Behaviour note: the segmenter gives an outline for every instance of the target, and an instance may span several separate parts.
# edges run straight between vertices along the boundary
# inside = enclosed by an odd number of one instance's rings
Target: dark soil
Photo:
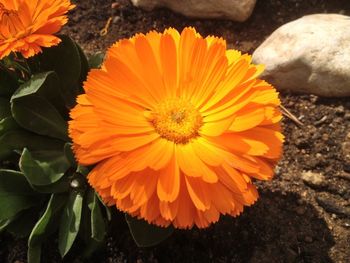
[[[271,182],[257,182],[261,199],[238,218],[224,217],[216,224],[205,230],[178,231],[166,241],[157,247],[146,249],[137,248],[128,232],[126,225],[113,226],[105,248],[90,262],[138,262],[270,262],[350,262],[350,161],[343,147],[350,130],[350,98],[327,99],[309,95],[299,95],[281,94],[283,105],[304,123],[302,128],[286,117],[283,122],[285,136],[284,157],[276,169],[276,177]],[[117,7],[113,10],[110,5],[115,1],[107,0],[78,0],[76,9],[71,12],[70,21],[64,32],[71,35],[88,53],[103,51],[118,39],[129,37],[138,32],[146,32],[153,29],[160,30],[171,26],[180,30],[186,26],[194,26],[203,36],[211,34],[224,37],[227,41],[230,48],[234,47],[244,52],[252,53],[260,43],[278,27],[283,24],[307,14],[318,13],[338,13],[350,15],[350,1],[343,0],[259,0],[251,18],[244,23],[219,20],[192,20],[163,9],[147,12],[135,8],[126,0],[116,1]],[[0,262],[25,262],[25,242],[21,240],[14,240],[3,234],[0,238]],[[323,181],[318,185],[304,183],[300,176],[307,170],[324,175]],[[110,16],[115,17],[107,35],[102,38],[99,33]],[[60,262],[53,251],[54,255],[46,258],[46,262]],[[74,262],[68,258],[65,262]]]

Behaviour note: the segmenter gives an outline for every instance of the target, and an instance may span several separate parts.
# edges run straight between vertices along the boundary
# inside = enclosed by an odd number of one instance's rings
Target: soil
[[[350,98],[327,99],[309,95],[294,95],[282,93],[281,97],[284,107],[293,113],[304,125],[299,126],[288,118],[284,118],[283,125],[286,141],[284,147],[284,156],[277,167],[275,178],[269,182],[256,182],[260,195],[259,201],[237,218],[222,217],[220,222],[205,230],[178,231],[163,243],[153,248],[137,248],[128,232],[126,225],[113,225],[105,247],[90,260],[97,263],[132,262],[216,262],[220,263],[233,262],[344,262],[350,262],[350,159],[350,149],[345,145],[350,145]],[[189,19],[164,9],[147,12],[134,7],[126,0],[113,1],[109,0],[76,0],[77,8],[70,13],[70,21],[63,31],[72,36],[88,54],[104,50],[118,39],[129,37],[138,32],[145,32],[155,29],[160,31],[168,27],[174,27],[180,30],[186,26],[194,26],[203,35],[215,35],[225,37],[229,47],[252,53],[262,41],[281,25],[307,14],[318,13],[337,13],[350,15],[350,2],[346,0],[259,0],[250,19],[244,23],[240,23],[224,20],[207,20]],[[25,262],[25,240],[13,240],[8,234],[0,236],[0,262]],[[302,179],[302,174],[309,171],[315,173],[321,181],[313,182]],[[100,31],[110,16],[114,18],[106,36],[100,36]],[[46,259],[47,262],[60,262],[54,250]],[[83,262],[67,258],[64,262]],[[113,2],[117,3],[114,9],[110,8]]]

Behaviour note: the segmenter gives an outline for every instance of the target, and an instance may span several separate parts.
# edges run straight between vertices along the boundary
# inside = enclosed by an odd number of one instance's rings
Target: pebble
[[[304,183],[310,187],[318,189],[324,187],[326,183],[326,179],[325,176],[320,173],[316,173],[309,171],[305,171],[307,172],[302,172],[301,177]]]
[[[297,207],[295,210],[298,215],[304,215],[306,210],[305,209],[304,207]]]
[[[320,196],[316,196],[316,200],[317,202],[323,209],[329,213],[331,213],[335,214],[339,216],[346,217],[350,217],[350,208],[338,203],[334,198],[324,197]]]
[[[307,236],[304,238],[305,242],[310,243],[314,242],[313,241],[313,238],[309,236]]]
[[[345,113],[344,118],[346,120],[350,120],[350,113],[348,112],[349,113]]]

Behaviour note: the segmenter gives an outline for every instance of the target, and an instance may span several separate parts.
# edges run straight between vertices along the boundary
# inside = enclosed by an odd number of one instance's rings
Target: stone
[[[326,184],[326,180],[325,176],[319,173],[316,173],[309,171],[302,173],[301,177],[304,182],[304,183],[313,188],[321,188],[325,186]]]
[[[329,213],[332,213],[337,215],[341,217],[350,217],[350,208],[345,206],[340,202],[333,198],[318,196],[316,196],[316,200],[319,205],[326,211]]]
[[[175,0],[131,0],[134,5],[142,8],[148,11],[150,11],[158,7],[163,7],[168,8],[175,12],[182,14],[189,17],[206,18],[213,18],[228,19],[241,22],[247,20],[250,16],[255,6],[256,0]]]
[[[279,90],[297,93],[312,94],[327,97],[335,97],[350,96],[350,29],[350,17],[336,14],[315,14],[306,16],[286,24],[282,26],[272,33],[256,50],[253,55],[253,62],[257,64],[265,64],[266,68],[261,78],[267,80]]]

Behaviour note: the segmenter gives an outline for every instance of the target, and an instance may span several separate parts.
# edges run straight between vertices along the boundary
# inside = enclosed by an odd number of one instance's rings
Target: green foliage
[[[63,177],[65,173],[68,169],[70,165],[68,161],[62,151],[39,151],[31,153],[25,148],[22,153],[19,164],[21,170],[26,176],[31,185],[47,185],[52,184],[56,182]]]
[[[59,236],[58,243],[59,241],[59,250],[62,257],[65,256],[72,246],[77,236],[80,226],[82,209],[83,201],[83,197],[81,193],[76,191],[70,192],[69,200],[64,209],[60,225]]]
[[[163,228],[159,227],[149,224],[144,220],[140,220],[135,218],[128,215],[126,215],[126,220],[129,226],[130,231],[136,243],[139,247],[147,247],[154,246],[158,244],[166,239],[173,233],[174,229],[171,227]]]
[[[91,56],[90,57],[88,62],[91,69],[96,69],[100,68],[100,67],[104,60],[105,54],[101,52],[98,52],[96,53]]]
[[[18,213],[24,210],[34,206],[40,201],[40,197],[30,186],[26,179],[22,173],[16,171],[0,169],[0,220],[6,220],[11,219]]]
[[[67,36],[60,36],[62,41],[58,46],[44,50],[43,53],[26,61],[11,61],[13,55],[0,62],[0,232],[5,230],[21,238],[28,237],[28,263],[40,263],[42,248],[42,244],[52,237],[58,239],[58,249],[63,259],[78,242],[76,248],[85,247],[80,256],[88,256],[104,242],[106,236],[111,215],[109,208],[105,207],[99,196],[88,184],[86,178],[92,167],[85,167],[77,163],[72,150],[72,144],[68,136],[69,111],[75,104],[76,96],[83,92],[82,84],[91,68],[99,68],[104,60],[104,54],[98,53],[87,59],[79,45]],[[133,237],[138,245],[144,247],[155,245],[165,239],[173,232],[173,228],[159,228],[142,221],[127,216],[127,221]],[[4,169],[4,163],[12,169]]]
[[[101,208],[101,203],[87,183],[86,178],[89,169],[77,164],[72,149],[72,145],[68,136],[68,127],[67,123],[69,110],[75,103],[76,96],[82,92],[82,83],[86,78],[89,68],[88,62],[82,50],[73,40],[66,36],[61,36],[62,40],[61,44],[56,47],[44,50],[42,54],[21,65],[17,64],[14,70],[6,69],[3,65],[15,65],[10,61],[11,57],[4,61],[0,61],[0,232],[5,230],[21,238],[28,237],[28,263],[40,263],[42,244],[55,233],[58,240],[58,247],[62,257],[67,255],[75,243],[83,243],[91,252],[102,244],[107,230],[106,213]],[[15,170],[1,169],[1,161],[4,161]],[[84,236],[82,224],[88,228],[88,236]],[[16,78],[16,73],[22,73],[17,70],[22,68],[25,72]],[[87,217],[83,218],[83,211],[87,212]],[[31,68],[24,68],[29,64]]]
[[[59,45],[45,50],[38,58],[40,64],[41,70],[48,71],[55,71],[59,77],[60,81],[60,86],[62,95],[65,102],[68,108],[74,107],[75,103],[75,99],[78,94],[82,92],[81,82],[86,79],[86,75],[88,71],[88,65],[87,60],[84,54],[78,46],[69,36],[61,35],[60,37],[62,41]]]
[[[1,62],[0,64],[0,96],[2,97],[6,97],[11,95],[17,88],[19,84],[18,85],[18,81],[14,73],[5,67],[5,65],[1,65]]]

